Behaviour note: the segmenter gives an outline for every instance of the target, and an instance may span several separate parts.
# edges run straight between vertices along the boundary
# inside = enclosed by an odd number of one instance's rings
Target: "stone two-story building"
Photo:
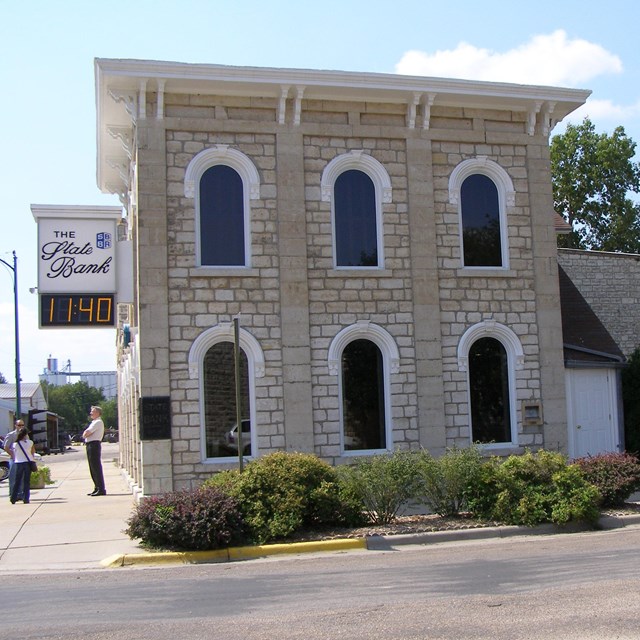
[[[120,305],[119,375],[121,459],[135,490],[148,494],[197,485],[215,471],[238,465],[236,388],[244,427],[243,448],[252,457],[279,450],[312,452],[336,465],[360,456],[423,447],[438,455],[450,446],[479,442],[493,453],[508,454],[539,447],[568,451],[567,416],[556,245],[548,144],[552,126],[586,101],[589,91],[394,75],[97,59],[98,187],[121,197],[134,247],[134,305]],[[239,385],[235,383],[234,342],[240,346]]]

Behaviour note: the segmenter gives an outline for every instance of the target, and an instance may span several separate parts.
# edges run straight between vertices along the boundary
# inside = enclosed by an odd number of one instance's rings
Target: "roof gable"
[[[625,361],[624,355],[603,324],[561,266],[558,266],[559,274],[560,295],[565,362],[596,363],[617,363]]]

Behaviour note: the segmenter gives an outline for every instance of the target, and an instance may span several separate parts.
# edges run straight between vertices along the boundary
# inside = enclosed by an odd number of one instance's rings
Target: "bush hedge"
[[[469,493],[471,487],[475,486],[481,477],[481,472],[484,461],[478,447],[473,446],[463,449],[454,447],[450,449],[440,458],[435,458],[427,451],[421,452],[417,459],[417,467],[420,483],[417,498],[425,503],[435,513],[442,516],[452,516],[467,510]]]
[[[131,538],[140,540],[151,547],[190,550],[211,550],[245,543],[247,539],[247,529],[236,500],[215,487],[203,487],[195,490],[174,492],[146,498],[136,505],[125,532]]]
[[[359,459],[351,466],[338,467],[340,481],[349,495],[353,496],[356,502],[360,503],[368,520],[376,524],[386,524],[393,521],[402,505],[419,495],[420,481],[416,453],[397,451],[388,455],[377,455]]]
[[[411,501],[422,501],[434,512],[443,516],[452,516],[466,510],[479,520],[530,526],[545,522],[563,524],[572,521],[596,522],[598,518],[600,502],[606,506],[619,505],[640,487],[640,461],[630,454],[606,454],[578,460],[572,465],[560,454],[542,450],[508,457],[484,459],[478,447],[464,449],[453,448],[437,459],[425,451],[416,452],[398,451],[391,454],[359,458],[351,465],[333,467],[311,454],[277,452],[252,461],[242,471],[227,471],[216,474],[198,490],[176,492],[144,499],[136,508],[128,523],[127,534],[151,546],[181,549],[213,549],[251,542],[261,544],[290,537],[304,530],[331,527],[355,527],[366,523],[387,524],[394,520],[402,506]]]
[[[503,461],[493,458],[483,465],[476,485],[469,489],[469,509],[475,517],[485,520],[500,522],[505,524],[533,526],[540,523],[549,522],[564,524],[570,521],[596,522],[599,516],[600,495],[597,489],[584,478],[577,465],[569,465],[565,457],[558,453],[543,451],[534,454],[530,452],[516,456],[511,456]]]
[[[336,469],[314,455],[309,454],[277,452],[249,462],[242,473],[236,470],[219,473],[205,482],[205,486],[219,487],[237,500],[253,541],[261,544],[269,541],[286,538],[303,529],[355,525],[362,522],[361,508],[350,493],[339,485]]]
[[[628,453],[608,453],[594,456],[586,457],[575,460],[583,475],[588,481],[597,487],[602,497],[602,506],[609,507],[621,506],[635,491],[640,490],[640,462],[638,458]]]

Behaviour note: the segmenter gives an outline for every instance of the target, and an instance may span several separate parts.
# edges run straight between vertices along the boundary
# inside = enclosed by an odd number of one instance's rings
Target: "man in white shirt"
[[[102,496],[106,495],[101,458],[101,442],[104,435],[104,424],[101,418],[102,409],[98,406],[92,406],[90,413],[91,423],[84,431],[82,435],[85,441],[87,457],[91,477],[94,483],[94,491],[88,494],[90,496]]]

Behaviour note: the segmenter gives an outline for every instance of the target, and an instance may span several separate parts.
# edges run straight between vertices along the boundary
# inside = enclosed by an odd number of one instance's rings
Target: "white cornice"
[[[583,104],[589,95],[590,91],[551,87],[374,73],[316,70],[246,67],[123,59],[95,59],[97,124],[98,184],[102,191],[119,179],[106,160],[112,158],[117,142],[109,132],[121,127],[132,127],[138,117],[163,117],[161,113],[141,114],[139,92],[187,93],[267,97],[273,98],[279,114],[278,122],[284,125],[285,111],[284,101],[291,99],[289,88],[294,88],[294,122],[299,124],[302,94],[306,100],[330,100],[391,103],[407,105],[407,126],[429,128],[429,115],[433,106],[448,106],[518,111],[536,115],[542,110],[544,131]],[[417,96],[421,96],[423,113],[420,123],[416,119]]]

